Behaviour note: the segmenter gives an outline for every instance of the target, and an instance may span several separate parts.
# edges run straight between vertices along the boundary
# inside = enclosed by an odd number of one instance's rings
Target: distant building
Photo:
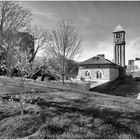
[[[134,60],[128,60],[128,67],[129,65],[134,66]]]
[[[129,72],[135,72],[140,71],[140,59],[139,58],[135,58],[135,60],[130,60],[128,61],[128,65],[126,71]]]
[[[19,44],[18,45],[20,44],[20,50],[24,52],[28,52],[29,56],[28,60],[29,58],[29,60],[33,57],[34,53],[35,49],[34,51],[35,47],[34,49],[35,45],[35,40],[34,36],[31,35],[31,34],[24,32],[18,32],[14,35],[16,35],[17,40]]]
[[[84,61],[79,64],[79,67],[78,76],[85,79],[86,80],[96,80],[98,79],[107,80],[111,81],[123,76],[124,76],[125,72],[125,32],[123,28],[119,25],[118,25],[113,32],[114,38],[114,62],[109,61],[111,60],[106,59],[104,54],[99,54],[96,56]]]
[[[134,65],[138,67],[140,71],[140,60],[136,59],[134,61]]]

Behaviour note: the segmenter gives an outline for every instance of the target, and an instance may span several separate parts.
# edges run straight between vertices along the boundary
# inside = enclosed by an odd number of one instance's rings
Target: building
[[[129,72],[135,72],[140,71],[140,59],[139,58],[135,58],[135,60],[130,60],[128,61],[128,65],[126,71]]]
[[[35,40],[34,36],[28,33],[24,32],[18,32],[16,33],[15,34],[15,38],[16,38],[18,43],[16,44],[19,45],[20,43],[20,48],[19,49],[24,52],[28,53],[29,60],[30,62],[34,54],[35,50],[34,51],[35,47]]]
[[[137,59],[137,57],[134,61],[134,65],[138,67],[138,70],[140,70],[140,59]]]
[[[112,62],[99,55],[96,56],[91,58],[85,61],[80,63],[79,70],[79,76],[87,80],[103,79],[104,80],[115,80],[119,75],[119,66]]]
[[[114,55],[115,63],[123,67],[125,67],[125,43],[126,45],[125,40],[125,32],[123,28],[122,29],[121,25],[118,25],[113,32],[114,38]]]
[[[114,38],[114,58],[115,62],[111,62],[110,60],[106,59],[104,54],[100,54],[85,61],[80,63],[79,66],[78,76],[81,78],[83,78],[86,80],[96,80],[98,79],[107,80],[111,81],[123,76],[124,76],[125,68],[125,32],[123,28],[119,25],[118,25],[113,32]]]

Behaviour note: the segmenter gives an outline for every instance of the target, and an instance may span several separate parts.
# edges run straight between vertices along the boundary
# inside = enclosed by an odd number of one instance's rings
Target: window
[[[103,78],[103,75],[101,71],[97,71],[96,74],[96,78],[99,79]]]
[[[86,71],[85,74],[85,76],[90,76],[90,72],[88,71]]]

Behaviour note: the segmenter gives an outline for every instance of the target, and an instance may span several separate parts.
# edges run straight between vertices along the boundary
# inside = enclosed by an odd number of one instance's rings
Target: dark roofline
[[[117,64],[114,63],[104,63],[104,64],[98,64],[98,63],[97,64],[79,64],[79,67],[80,65],[117,65]],[[118,65],[119,66],[119,65]]]
[[[126,33],[126,31],[116,31],[114,32],[113,30],[113,33],[122,33],[120,32]]]
[[[117,64],[115,63],[114,63],[111,61],[105,58],[103,58],[99,56],[96,56],[92,57],[84,61],[79,63],[80,66],[81,63],[85,63],[84,62],[89,60],[95,57],[99,57],[106,60],[107,61],[108,61],[112,64]],[[106,64],[110,64],[108,63],[103,63]],[[85,65],[87,64],[82,64]],[[93,65],[92,63],[91,65]],[[88,65],[89,65],[89,64],[88,63]],[[95,65],[96,65],[96,64],[95,63]]]
[[[121,66],[105,58],[101,58],[104,59],[110,63],[106,63],[100,64],[102,63],[90,64],[80,64],[83,63],[86,61],[90,60],[91,58],[95,58],[93,57],[90,58],[84,61],[79,63],[78,66],[82,66],[86,65],[84,66],[91,65],[115,65],[119,67],[121,67]],[[100,56],[96,56],[94,57],[98,57]]]

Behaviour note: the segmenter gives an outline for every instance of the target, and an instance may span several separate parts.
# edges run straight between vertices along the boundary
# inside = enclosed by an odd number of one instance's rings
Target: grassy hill
[[[118,79],[113,81],[104,83],[90,89],[90,91],[98,92],[106,94],[120,96],[124,97],[128,97],[137,98],[137,97],[140,92],[140,71],[136,72],[127,73],[127,76],[126,77],[122,79]]]
[[[10,101],[3,98],[0,101],[0,138],[35,138],[39,139],[50,138],[63,138],[61,139],[70,138],[94,138],[100,138],[104,139],[111,138],[121,139],[126,138],[140,138],[140,102],[133,98],[116,96],[103,94],[95,92],[90,92],[74,88],[73,89],[54,84],[55,83],[39,82],[30,80],[26,80],[25,85],[24,95],[30,98],[35,100],[37,102],[26,103],[24,106],[24,116],[20,116],[20,104],[17,99],[17,101],[10,102]],[[16,78],[0,77],[0,96],[3,97],[15,96],[20,94],[20,83],[20,78]],[[39,96],[40,101],[36,100]]]

